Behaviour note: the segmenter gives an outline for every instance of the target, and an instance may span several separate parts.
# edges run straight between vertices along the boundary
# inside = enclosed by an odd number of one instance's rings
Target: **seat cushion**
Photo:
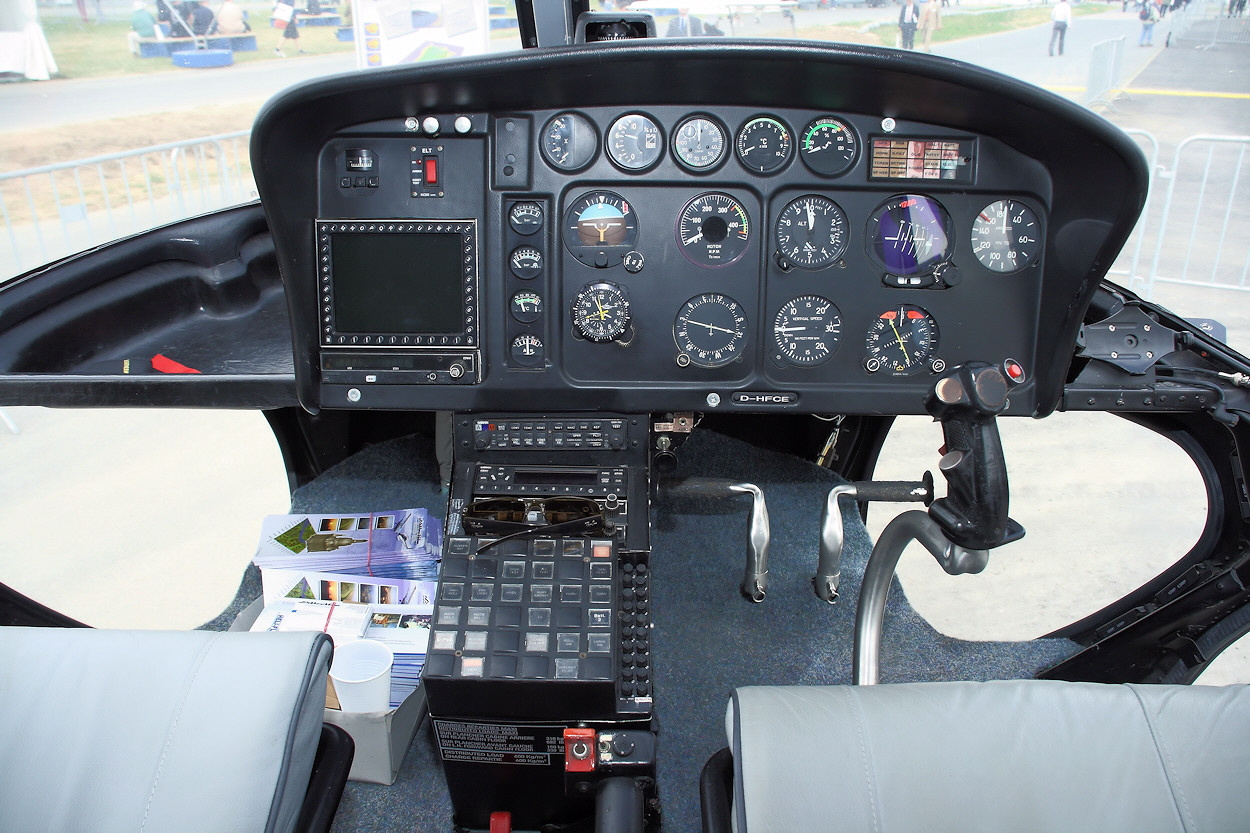
[[[331,644],[322,633],[235,633],[96,630],[0,627],[0,831],[72,831],[281,832],[293,829],[308,782],[320,733]]]
[[[1225,831],[1246,829],[1250,815],[1250,791],[1243,782],[1250,769],[1250,689],[1245,687],[1106,685],[1032,680],[979,683],[936,683],[850,687],[747,687],[734,692],[726,720],[734,763],[734,822],[739,833],[843,831],[917,832],[1032,831],[1122,833]]]

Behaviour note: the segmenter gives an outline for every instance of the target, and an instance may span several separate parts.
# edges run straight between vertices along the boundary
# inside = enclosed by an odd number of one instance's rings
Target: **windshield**
[[[0,240],[0,281],[67,255],[176,220],[256,199],[246,144],[254,117],[265,101],[290,85],[332,74],[522,48],[514,0],[347,0],[343,2],[228,0],[167,3],[163,0],[19,0],[0,13],[0,110],[0,204],[6,229]],[[1239,135],[1250,122],[1243,59],[1249,36],[1237,4],[1211,0],[1023,5],[992,0],[933,0],[920,4],[880,0],[743,3],[692,0],[679,6],[664,0],[594,0],[592,14],[632,21],[649,16],[659,37],[708,39],[785,38],[925,51],[1002,72],[1083,104],[1129,132],[1142,145],[1157,176],[1143,221],[1110,272],[1113,279],[1190,317],[1224,317],[1250,283],[1250,233],[1229,214],[1248,187],[1239,175],[1246,142],[1194,138]],[[1195,298],[1197,284],[1210,290]]]

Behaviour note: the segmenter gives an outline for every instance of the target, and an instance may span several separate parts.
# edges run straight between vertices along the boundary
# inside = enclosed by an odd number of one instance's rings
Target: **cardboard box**
[[[349,776],[350,780],[389,785],[394,783],[403,760],[427,710],[424,688],[418,687],[400,706],[387,712],[367,713],[344,712],[336,708],[325,708],[324,721],[341,727],[351,735],[355,744],[355,753]],[[262,599],[258,599],[238,615],[230,630],[248,630],[264,608]]]
[[[386,712],[368,713],[354,713],[326,708],[324,721],[340,726],[351,735],[356,745],[355,754],[349,776],[349,780],[390,785],[395,781],[404,758],[426,711],[425,691],[419,687],[399,707]]]

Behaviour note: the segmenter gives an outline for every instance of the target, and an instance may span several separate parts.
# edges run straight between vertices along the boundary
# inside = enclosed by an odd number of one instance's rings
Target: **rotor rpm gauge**
[[[605,268],[619,264],[624,256],[634,249],[638,234],[638,221],[629,202],[617,194],[609,191],[592,191],[571,202],[564,216],[563,238],[568,251],[581,262],[589,266]]]
[[[541,134],[540,149],[544,158],[552,167],[562,171],[577,171],[587,166],[594,158],[598,149],[598,135],[589,119],[577,113],[565,112],[554,117],[546,123]]]
[[[723,160],[726,149],[726,139],[725,130],[717,120],[706,116],[696,115],[684,119],[677,127],[672,136],[673,153],[681,164],[694,171],[706,171],[714,168]]]
[[[741,258],[749,245],[751,225],[746,209],[740,201],[724,193],[711,192],[703,194],[690,201],[680,213],[676,228],[677,244],[685,257],[697,265],[712,268],[728,266]]]
[[[791,300],[781,307],[773,321],[773,334],[776,351],[774,358],[777,362],[805,366],[817,365],[828,359],[837,348],[842,330],[842,322],[838,308],[826,298],[815,295],[804,295]]]
[[[800,158],[815,173],[827,176],[836,176],[848,170],[855,161],[858,146],[854,132],[844,122],[832,117],[821,117],[807,124],[800,142]]]
[[[589,283],[582,287],[573,299],[571,310],[572,323],[577,333],[593,342],[608,342],[618,338],[626,332],[630,321],[629,302],[620,286],[606,281]]]
[[[929,313],[918,306],[903,304],[881,313],[872,323],[867,334],[865,368],[871,373],[882,371],[896,375],[909,375],[926,369],[934,359],[938,348],[939,334],[937,323]]]
[[[765,116],[760,116],[751,119],[744,124],[737,133],[735,147],[738,158],[744,166],[755,173],[768,174],[778,171],[789,161],[793,152],[793,140],[789,128],[777,119]]]
[[[707,368],[720,367],[740,357],[746,340],[747,320],[745,312],[734,299],[719,293],[705,293],[691,298],[681,307],[675,319],[673,328],[675,341],[679,350],[678,362]]]
[[[827,267],[840,259],[846,248],[847,224],[845,214],[835,202],[820,195],[806,195],[793,200],[784,207],[775,224],[775,235],[779,253],[792,265],[813,270]]]
[[[974,253],[981,264],[991,271],[1002,273],[1011,273],[1019,271],[1032,264],[1040,253],[1042,246],[1041,232],[1037,216],[1030,208],[1020,201],[1007,199],[997,201],[986,206],[978,215],[973,224],[971,238]]]
[[[605,142],[608,155],[615,164],[628,171],[642,171],[654,165],[663,153],[663,139],[660,129],[652,119],[642,114],[632,113],[619,117],[609,128]]]
[[[894,197],[879,206],[872,214],[866,230],[869,252],[879,265],[892,274],[904,276],[929,273],[950,255],[953,245],[952,223],[947,212],[936,200],[922,195],[908,194]]]

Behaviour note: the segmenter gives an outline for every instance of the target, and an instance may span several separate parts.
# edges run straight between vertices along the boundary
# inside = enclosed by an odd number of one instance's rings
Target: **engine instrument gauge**
[[[513,204],[509,211],[509,222],[512,228],[519,234],[528,236],[533,234],[541,228],[544,220],[544,212],[541,204],[533,201],[524,201]]]
[[[829,299],[815,295],[804,295],[793,299],[784,304],[773,319],[773,334],[776,350],[774,358],[777,362],[805,366],[817,365],[828,359],[837,348],[842,330],[842,323],[839,310]]]
[[[532,246],[520,246],[513,250],[509,258],[509,267],[515,276],[524,280],[529,280],[537,276],[541,271],[543,263],[543,257],[541,251]]]
[[[694,171],[707,171],[713,169],[723,160],[726,149],[726,133],[720,122],[708,116],[694,115],[683,120],[677,127],[672,136],[673,154],[681,164]]]
[[[844,122],[829,116],[816,119],[807,125],[801,138],[799,150],[801,159],[813,172],[827,176],[835,176],[843,173],[852,166],[857,156],[858,146],[854,132]]]
[[[533,323],[541,317],[543,310],[542,298],[538,293],[530,291],[518,291],[512,297],[510,303],[510,311],[513,318],[519,322],[525,324]]]
[[[946,210],[934,199],[922,195],[908,194],[894,197],[881,205],[873,212],[867,226],[868,251],[879,265],[894,275],[912,275],[928,273],[949,256],[953,245],[952,223]]]
[[[974,253],[981,264],[992,271],[1003,273],[1017,272],[1032,264],[1040,253],[1042,246],[1041,232],[1037,216],[1030,208],[1019,200],[998,200],[986,206],[977,216],[972,226],[971,239]]]
[[[554,117],[545,124],[541,137],[540,149],[544,158],[552,167],[562,171],[577,171],[589,165],[596,155],[598,148],[598,135],[592,123],[585,116],[571,112],[565,112]]]
[[[722,366],[740,357],[746,340],[747,320],[744,310],[734,299],[719,293],[705,293],[691,298],[681,307],[675,319],[673,328],[675,341],[679,350],[678,363],[710,368]]]
[[[629,302],[620,286],[605,281],[586,284],[577,293],[572,302],[571,313],[572,322],[576,332],[592,342],[607,342],[618,338],[626,332],[630,321]]]
[[[778,252],[789,264],[806,269],[821,269],[838,261],[846,250],[847,222],[843,210],[830,199],[817,195],[805,195],[793,200],[783,208],[775,224],[775,235]]]
[[[881,313],[872,323],[867,334],[865,368],[871,373],[882,371],[897,375],[908,375],[926,370],[935,359],[939,341],[939,332],[937,322],[928,312],[918,306],[903,304]]]
[[[642,114],[632,113],[619,117],[609,128],[605,142],[608,155],[616,165],[628,171],[642,171],[654,165],[663,153],[663,139],[660,129],[652,119]]]
[[[567,250],[581,262],[589,266],[604,268],[619,264],[625,254],[634,249],[638,234],[637,218],[629,202],[616,193],[608,191],[592,191],[572,201],[565,213],[563,237]]]
[[[756,173],[769,174],[780,170],[790,159],[793,152],[793,141],[789,128],[779,120],[766,116],[758,116],[747,121],[737,132],[735,147],[738,158],[745,167]]]
[[[509,353],[513,361],[519,366],[531,367],[539,365],[543,362],[545,354],[544,344],[538,336],[528,333],[517,336],[510,344]]]
[[[699,266],[715,268],[730,265],[742,257],[749,245],[751,225],[746,209],[740,201],[725,193],[711,192],[700,195],[689,202],[680,213],[676,228],[676,237],[680,249],[687,259]]]

